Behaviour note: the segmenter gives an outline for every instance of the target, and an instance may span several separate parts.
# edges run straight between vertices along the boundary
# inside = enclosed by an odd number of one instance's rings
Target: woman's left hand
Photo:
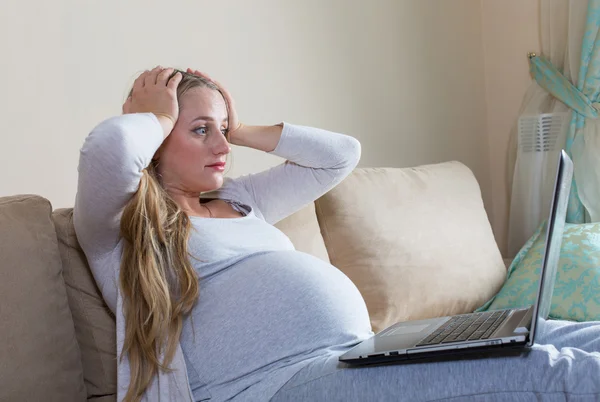
[[[239,131],[245,126],[239,122],[237,112],[235,107],[235,103],[230,93],[218,82],[209,77],[208,75],[198,70],[193,70],[189,67],[186,72],[203,78],[214,83],[218,87],[222,94],[225,100],[228,110],[228,136],[229,142],[232,142],[232,136]]]

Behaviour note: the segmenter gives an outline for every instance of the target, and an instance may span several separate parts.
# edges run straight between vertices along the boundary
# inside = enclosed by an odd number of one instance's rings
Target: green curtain
[[[586,21],[586,25],[582,43],[582,47],[580,69],[576,86],[564,77],[562,72],[558,70],[544,56],[535,56],[530,58],[530,70],[537,83],[573,110],[572,118],[566,140],[565,149],[575,163],[575,169],[596,175],[595,171],[600,171],[600,166],[577,166],[578,155],[574,154],[573,144],[585,125],[587,119],[598,119],[598,100],[600,89],[600,0],[589,0]],[[573,223],[582,223],[589,220],[578,194],[576,177],[574,177],[568,208],[567,221]],[[598,180],[600,176],[594,176],[591,180]],[[575,153],[581,151],[575,149]]]

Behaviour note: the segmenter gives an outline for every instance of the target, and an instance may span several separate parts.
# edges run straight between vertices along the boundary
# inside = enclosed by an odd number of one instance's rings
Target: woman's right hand
[[[182,78],[182,74],[178,72],[170,80],[169,77],[175,69],[171,68],[164,68],[158,66],[150,71],[146,70],[135,81],[133,86],[132,93],[127,99],[123,105],[123,114],[134,113],[145,113],[150,112],[155,114],[163,128],[165,137],[169,135],[172,130],[179,115],[179,107],[177,97],[177,87]]]

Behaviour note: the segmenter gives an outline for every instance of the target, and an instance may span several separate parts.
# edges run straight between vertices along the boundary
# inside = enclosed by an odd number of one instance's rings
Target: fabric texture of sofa
[[[317,200],[274,225],[290,238],[297,250],[312,254],[332,264],[346,274],[356,285],[365,299],[374,331],[378,332],[397,321],[442,316],[473,311],[497,293],[506,278],[506,266],[497,247],[483,204],[478,183],[470,170],[458,161],[410,168],[357,168],[340,184]],[[72,223],[72,208],[53,209],[51,203],[42,196],[31,194],[0,197],[0,337],[0,402],[25,401],[116,401],[116,366],[115,321],[99,292],[77,240]]]

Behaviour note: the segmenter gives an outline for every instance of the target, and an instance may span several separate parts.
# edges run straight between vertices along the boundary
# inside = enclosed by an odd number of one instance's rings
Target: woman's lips
[[[207,167],[221,171],[223,171],[225,167],[225,164],[216,164],[214,165],[208,165]]]

